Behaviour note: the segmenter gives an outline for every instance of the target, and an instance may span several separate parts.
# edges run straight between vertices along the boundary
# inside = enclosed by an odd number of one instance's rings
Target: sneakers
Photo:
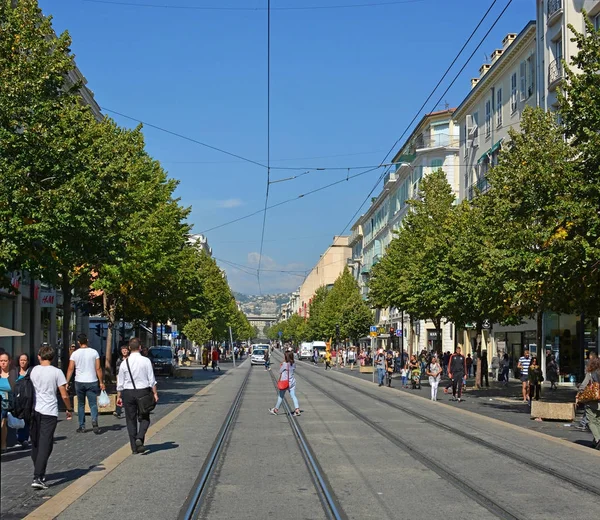
[[[76,433],[85,433],[86,431],[85,427],[83,426],[81,427],[79,427],[76,431]]]
[[[269,412],[273,415],[278,415],[278,410],[274,408],[270,408],[272,409],[269,409]]]
[[[296,410],[291,414],[294,416],[300,416],[301,414],[302,413],[298,410]]]
[[[94,434],[100,434],[101,432],[100,428],[99,427],[97,422],[93,423],[92,424],[92,429]]]
[[[44,490],[48,489],[48,486],[39,478],[34,478],[31,485],[32,488],[40,490]]]
[[[147,452],[148,450],[148,448],[144,445],[142,440],[140,439],[136,439],[135,442],[137,453],[142,454]]]

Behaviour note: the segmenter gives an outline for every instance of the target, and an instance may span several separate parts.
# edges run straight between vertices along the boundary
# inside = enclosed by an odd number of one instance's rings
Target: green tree
[[[329,289],[323,286],[317,289],[310,302],[309,307],[309,315],[307,327],[309,339],[314,341],[327,340],[329,339],[327,328],[326,319],[325,303]]]
[[[403,225],[389,246],[383,258],[373,269],[369,284],[370,292],[369,298],[373,306],[384,307],[396,307],[407,312],[415,319],[430,319],[437,329],[441,329],[442,319],[446,318],[446,298],[452,289],[445,268],[447,264],[449,248],[448,235],[449,224],[454,208],[455,197],[443,171],[439,169],[424,178],[421,184],[419,197],[407,202],[412,208],[403,221]]]
[[[191,320],[184,326],[183,331],[187,338],[193,341],[197,345],[202,346],[209,341],[212,337],[212,332],[206,321],[200,318],[196,318]]]

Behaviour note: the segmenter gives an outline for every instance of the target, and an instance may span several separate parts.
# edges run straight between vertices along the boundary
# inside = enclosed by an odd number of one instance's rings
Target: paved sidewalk
[[[472,412],[507,422],[512,424],[567,440],[585,446],[592,446],[592,437],[590,432],[581,432],[574,429],[582,417],[582,410],[578,408],[576,419],[571,423],[567,421],[535,421],[530,415],[530,406],[522,401],[521,384],[518,380],[513,380],[505,387],[499,383],[492,381],[490,376],[490,387],[478,390],[474,389],[475,378],[470,378],[467,383],[467,391],[463,395],[465,401],[461,403],[450,402],[451,394],[444,394],[444,389],[451,382],[445,377],[439,385],[438,401],[450,406],[458,406]],[[557,402],[574,402],[576,391],[575,387],[560,387],[552,392],[548,386],[543,385],[541,400]],[[402,389],[400,375],[394,373],[392,387],[401,392],[409,393],[430,400],[430,388],[427,378],[421,381],[422,390]],[[348,368],[337,368],[333,371],[372,382],[372,374],[359,373],[358,368],[352,371]],[[323,365],[319,365],[319,369],[325,370]]]
[[[111,414],[101,415],[99,419],[101,434],[95,435],[91,430],[91,418],[86,415],[86,426],[90,430],[84,434],[74,433],[78,423],[76,413],[71,421],[66,421],[64,412],[61,412],[55,435],[55,445],[49,461],[47,480],[50,487],[47,491],[36,491],[30,487],[32,476],[31,450],[11,449],[1,457],[0,500],[0,517],[4,520],[21,519],[40,505],[78,478],[92,470],[96,465],[128,442],[125,419],[119,420]],[[202,388],[226,372],[230,365],[225,364],[222,372],[203,371],[200,366],[187,369],[193,371],[193,379],[158,378],[160,400],[152,416],[153,423],[184,402]]]

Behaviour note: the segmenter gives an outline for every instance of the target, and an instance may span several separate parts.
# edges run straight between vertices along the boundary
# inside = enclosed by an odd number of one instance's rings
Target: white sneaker
[[[270,408],[272,409],[269,409],[269,412],[273,415],[278,415],[278,411],[274,408]]]

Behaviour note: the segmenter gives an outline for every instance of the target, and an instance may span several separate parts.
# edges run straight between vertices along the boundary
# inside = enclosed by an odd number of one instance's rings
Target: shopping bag
[[[19,419],[13,416],[11,412],[8,412],[7,417],[7,424],[9,428],[16,429],[21,429],[25,427],[25,422],[23,419]]]
[[[105,408],[109,406],[110,404],[110,399],[105,390],[101,391],[100,395],[98,399],[98,407],[101,408]]]

